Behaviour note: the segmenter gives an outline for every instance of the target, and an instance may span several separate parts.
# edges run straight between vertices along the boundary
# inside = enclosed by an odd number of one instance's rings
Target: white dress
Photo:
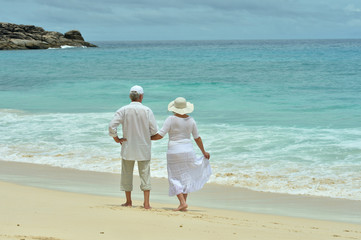
[[[208,160],[202,156],[197,157],[193,145],[191,138],[191,133],[196,140],[199,137],[196,123],[192,117],[182,118],[171,116],[166,119],[162,128],[158,133],[162,136],[169,134],[169,139],[167,155],[167,164],[169,187],[169,196],[174,196],[182,193],[186,194],[192,192],[200,190],[209,179],[211,172],[211,168]]]

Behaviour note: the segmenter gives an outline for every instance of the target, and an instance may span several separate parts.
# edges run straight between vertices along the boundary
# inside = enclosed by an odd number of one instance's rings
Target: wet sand
[[[1,189],[0,220],[0,239],[116,239],[124,237],[128,239],[182,239],[186,237],[194,239],[265,239],[361,239],[361,201],[355,201],[336,199],[253,192],[248,190],[211,184],[207,184],[203,190],[189,195],[189,212],[172,212],[178,203],[176,198],[168,196],[168,185],[166,179],[152,179],[153,188],[151,194],[152,211],[142,209],[142,193],[137,187],[140,181],[135,177],[133,196],[135,200],[133,208],[119,206],[124,202],[123,193],[119,191],[119,174],[100,173],[58,168],[40,165],[0,161],[0,185]]]

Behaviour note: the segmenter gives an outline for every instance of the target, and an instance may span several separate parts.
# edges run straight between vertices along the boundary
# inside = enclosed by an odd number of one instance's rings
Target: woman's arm
[[[201,137],[196,138],[198,139],[194,139],[205,158],[210,159],[210,155],[209,153],[205,151]]]
[[[158,140],[163,138],[163,136],[165,136],[168,132],[170,128],[170,119],[171,121],[170,117],[168,117],[163,124],[163,126],[156,134],[151,136],[151,140]]]
[[[152,136],[151,135],[151,140],[158,140],[164,138],[159,134],[158,133],[156,134]]]

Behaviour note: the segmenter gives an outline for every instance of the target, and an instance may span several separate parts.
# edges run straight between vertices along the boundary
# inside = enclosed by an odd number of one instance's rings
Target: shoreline
[[[274,215],[281,216],[302,218],[359,224],[361,224],[361,201],[296,195],[260,192],[229,186],[207,183],[203,189],[197,192],[190,194],[189,202],[190,210],[197,207],[222,210]],[[124,193],[119,190],[120,174],[85,171],[27,163],[0,161],[0,181],[18,184],[20,185],[64,192],[68,192],[101,196],[114,197],[118,198],[120,205],[124,199]],[[164,204],[171,204],[177,207],[178,201],[175,197],[168,197],[168,183],[166,178],[152,178],[151,203]],[[139,180],[138,176],[134,176],[134,188],[132,194],[134,200],[138,201],[142,201],[143,195],[139,188]]]
[[[316,240],[345,239],[361,239],[360,225],[280,216],[204,208],[194,208],[186,212],[173,212],[174,205],[153,203],[150,211],[141,207],[142,202],[134,200],[134,207],[121,207],[118,198],[57,191],[26,186],[0,181],[2,203],[0,207],[0,238],[4,240],[42,240],[107,239],[112,240],[121,238],[141,240],[145,239],[152,240],[172,239],[176,240],[185,238],[207,240],[230,239],[247,239],[264,240],[275,239],[279,240],[300,239]]]
[[[23,184],[7,182],[0,180],[0,196],[1,200],[0,209],[0,239],[7,240],[63,240],[86,239],[92,240],[107,239],[111,240],[118,239],[154,240],[183,239],[217,240],[222,239],[233,240],[244,239],[267,240],[274,239],[281,240],[298,239],[319,240],[342,239],[361,239],[361,224],[316,220],[307,218],[291,217],[282,216],[203,207],[198,207],[192,204],[187,212],[175,212],[171,210],[177,206],[176,202],[171,204],[152,201],[152,210],[145,210],[142,206],[142,201],[134,200],[133,207],[122,207],[119,197],[89,194],[29,186],[34,183]],[[33,179],[42,179],[43,172],[40,166]],[[74,174],[69,172],[61,177],[70,180]],[[47,184],[54,184],[53,179]],[[102,179],[95,175],[96,180]],[[20,174],[14,177],[19,178]],[[81,186],[85,186],[83,181]],[[55,172],[47,172],[51,174]]]

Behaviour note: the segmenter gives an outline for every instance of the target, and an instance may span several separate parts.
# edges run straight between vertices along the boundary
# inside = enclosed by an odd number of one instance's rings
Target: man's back
[[[123,142],[121,155],[124,160],[136,160],[140,161],[145,160],[151,160],[151,142],[150,137],[156,134],[157,130],[157,125],[153,113],[150,108],[143,105],[139,102],[131,102],[130,104],[123,107],[118,110],[115,115],[109,127],[114,131],[119,124],[123,124],[122,125],[123,138],[127,138],[127,141]]]
[[[151,209],[149,201],[151,186],[150,176],[151,144],[151,136],[155,135],[157,131],[157,125],[152,111],[147,107],[141,104],[143,100],[144,92],[143,87],[136,85],[130,89],[129,97],[132,102],[128,105],[121,108],[117,111],[109,125],[109,135],[113,137],[114,141],[122,145],[122,149],[121,154],[122,158],[121,179],[121,190],[125,191],[126,201],[122,206],[132,206],[131,192],[133,189],[133,177],[134,165],[137,160],[139,174],[141,181],[140,187],[144,194],[144,209]],[[117,131],[117,127],[122,123],[122,131],[123,137],[119,138]]]

